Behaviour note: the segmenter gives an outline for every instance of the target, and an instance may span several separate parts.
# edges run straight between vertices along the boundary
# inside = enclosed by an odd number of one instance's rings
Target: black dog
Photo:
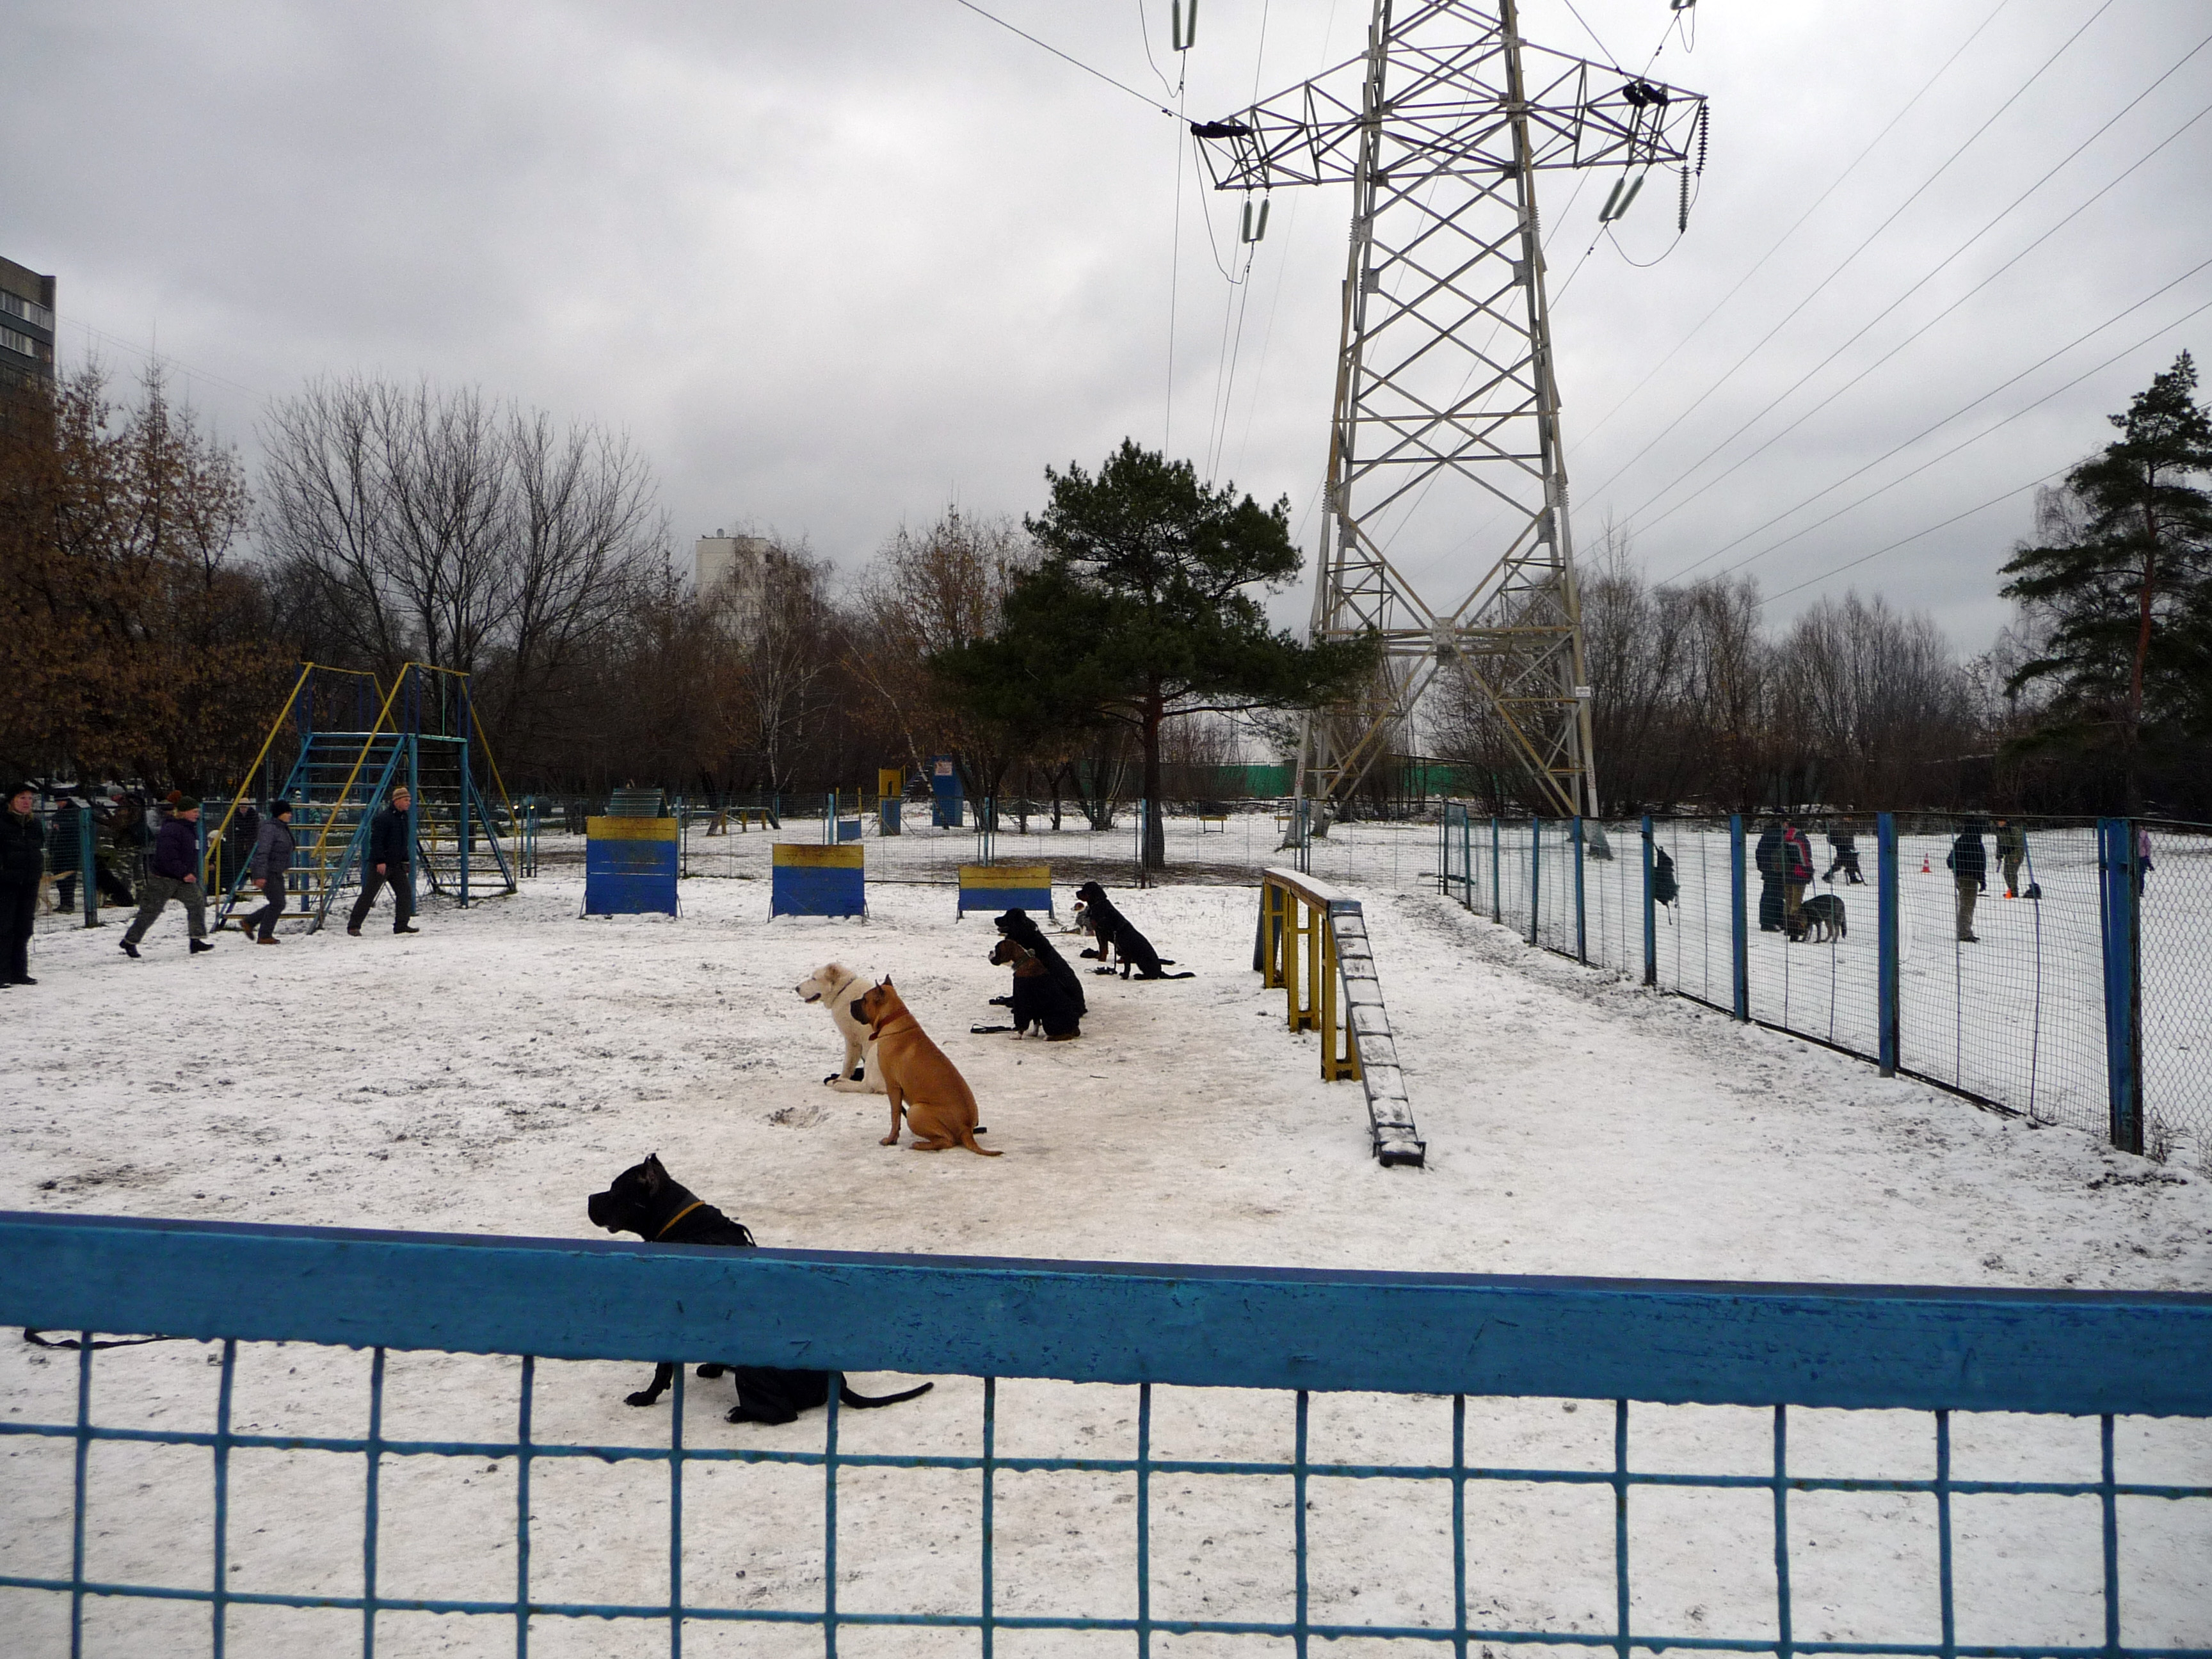
[[[756,1244],[748,1229],[698,1198],[670,1177],[655,1154],[622,1173],[605,1192],[589,1196],[586,1208],[592,1224],[611,1232],[632,1231],[650,1242],[742,1248]],[[826,1404],[833,1378],[842,1404],[863,1409],[902,1402],[931,1390],[932,1382],[886,1397],[861,1396],[846,1386],[842,1373],[742,1365],[701,1364],[695,1375],[708,1381],[727,1374],[734,1378],[739,1404],[726,1414],[731,1423],[789,1424],[802,1411]],[[658,1366],[650,1387],[624,1397],[630,1407],[655,1405],[674,1381],[675,1365],[665,1361]]]
[[[1095,954],[1103,965],[1109,951],[1120,960],[1121,976],[1127,981],[1133,967],[1138,977],[1145,980],[1183,979],[1195,976],[1188,971],[1172,975],[1163,972],[1163,959],[1148,940],[1109,901],[1102,887],[1094,882],[1087,882],[1076,889],[1076,896],[1085,904],[1085,915],[1099,943]],[[1097,972],[1112,973],[1112,967],[1103,965]]]
[[[1042,1029],[1048,1041],[1064,1041],[1080,1036],[1080,1012],[1063,986],[1054,978],[1041,956],[1013,938],[1001,937],[988,958],[994,964],[1012,966],[1014,976],[1009,1004],[1013,1013],[1015,1034],[1021,1035],[1034,1023]]]
[[[1087,1012],[1087,1004],[1079,977],[1069,963],[1059,953],[1034,920],[1022,908],[1012,908],[996,917],[994,923],[1001,936],[1014,939],[1033,953],[1044,965],[1047,972],[1073,1004],[1078,1018]],[[1004,1006],[1012,1006],[1009,997]]]

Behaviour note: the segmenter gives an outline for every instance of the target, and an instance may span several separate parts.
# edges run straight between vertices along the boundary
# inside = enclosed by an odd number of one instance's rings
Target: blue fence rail
[[[2186,1143],[2212,1156],[2212,1072],[2191,1059],[2212,1048],[2212,834],[2191,826],[2014,820],[2023,833],[2008,860],[1990,819],[1981,818],[1982,873],[1962,878],[1950,862],[1970,817],[1877,814],[1837,824],[1807,817],[1813,878],[1794,886],[1775,877],[1769,824],[1743,817],[1614,822],[1495,820],[1451,803],[1441,827],[1437,876],[1443,892],[1547,949],[1840,1049],[2035,1119],[2079,1127],[2127,1151],[2165,1158]]]
[[[1121,1632],[1146,1655],[1158,1635],[1280,1638],[1303,1656],[1313,1638],[1391,1638],[1472,1653],[1486,1643],[1765,1653],[1927,1655],[1931,1659],[2212,1659],[2212,1605],[2202,1554],[2157,1592],[2130,1550],[2145,1505],[2212,1500],[2204,1468],[2170,1461],[2123,1475],[2115,1423],[2212,1417],[2212,1296],[1577,1279],[835,1255],[0,1213],[0,1321],[82,1334],[70,1420],[0,1417],[0,1441],[73,1446],[70,1571],[0,1573],[0,1593],[42,1594],[66,1609],[70,1652],[79,1652],[88,1605],[122,1598],[205,1607],[211,1652],[220,1656],[238,1609],[316,1607],[357,1616],[360,1652],[374,1653],[380,1619],[447,1613],[495,1621],[526,1655],[534,1622],[586,1618],[663,1622],[672,1656],[691,1626],[811,1627],[829,1655],[844,1630],[929,1626],[974,1632],[987,1655],[998,1631]],[[686,1440],[680,1370],[669,1436],[661,1444],[586,1443],[536,1431],[562,1404],[537,1374],[541,1360],[674,1357],[980,1377],[981,1446],[974,1455],[895,1455],[842,1448],[834,1395],[818,1451]],[[1791,1505],[1835,1493],[1884,1494],[1930,1503],[1931,1618],[1916,1639],[1827,1639],[1796,1608],[1792,1580],[1837,1549],[1803,1556]],[[842,1601],[840,1486],[885,1469],[931,1472],[978,1488],[975,1603],[967,1610],[884,1610]],[[1449,1609],[1439,1618],[1360,1623],[1316,1608],[1309,1493],[1340,1480],[1449,1494]],[[533,1468],[562,1463],[665,1465],[665,1594],[624,1601],[541,1599],[532,1588]],[[2029,1497],[2095,1502],[2097,1631],[1990,1642],[1961,1633],[1960,1608],[1990,1600],[1954,1548],[1971,1504]],[[383,1474],[416,1459],[514,1462],[511,1596],[410,1597],[380,1585]],[[1468,1548],[1470,1498],[1530,1489],[1588,1489],[1610,1495],[1609,1628],[1487,1620],[1486,1553]],[[352,1462],[362,1497],[359,1593],[239,1589],[231,1583],[231,1480],[240,1455],[314,1452]],[[1660,1629],[1636,1613],[1656,1570],[1632,1576],[1631,1515],[1675,1488],[1755,1495],[1772,1560],[1761,1629]],[[1207,1617],[1163,1607],[1154,1495],[1224,1475],[1287,1483],[1286,1618]],[[695,1591],[730,1578],[686,1564],[686,1481],[731,1465],[795,1467],[819,1479],[820,1595],[811,1606],[742,1606]],[[1087,1551],[1133,1528],[1134,1586],[1125,1616],[1003,1606],[994,1501],[1018,1476],[1050,1472],[1124,1484],[1132,1508],[1097,1510]],[[88,1571],[88,1461],[96,1448],[197,1448],[212,1462],[207,1565],[198,1582],[119,1583]],[[233,1411],[241,1343],[323,1344],[371,1351],[365,1434],[242,1432]],[[102,1424],[93,1407],[98,1332],[148,1332],[219,1343],[220,1382],[208,1428]],[[387,1358],[409,1350],[522,1356],[511,1435],[463,1441],[387,1435]],[[1135,1385],[1133,1457],[1009,1456],[1000,1447],[1001,1379]],[[1289,1458],[1162,1457],[1155,1449],[1153,1392],[1160,1387],[1280,1390],[1296,1424]],[[1953,1468],[1954,1413],[2059,1413],[2098,1419],[2095,1473],[2071,1479],[1960,1479]],[[1449,1455],[1355,1464],[1311,1455],[1316,1403],[1336,1390],[1440,1397],[1449,1403]],[[1806,1408],[1930,1413],[1925,1475],[1818,1474],[1792,1465],[1790,1430]],[[1632,1461],[1632,1401],[1759,1408],[1765,1469],[1699,1474]],[[1575,1467],[1502,1467],[1469,1455],[1486,1413],[1519,1396],[1610,1405],[1609,1455]],[[490,1551],[492,1541],[463,1527],[435,1547]],[[765,1548],[775,1523],[763,1510],[742,1548]],[[1886,1539],[1881,1572],[1905,1571]]]

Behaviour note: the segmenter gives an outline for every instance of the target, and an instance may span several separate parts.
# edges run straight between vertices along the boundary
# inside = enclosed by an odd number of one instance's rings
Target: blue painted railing
[[[1929,1656],[1930,1659],[2212,1659],[2212,1646],[2139,1646],[2121,1642],[2120,1499],[2212,1500],[2212,1486],[2116,1479],[2113,1420],[2124,1415],[2212,1417],[2212,1296],[1524,1278],[799,1253],[0,1213],[0,1322],[82,1334],[73,1422],[0,1421],[0,1435],[75,1442],[74,1541],[69,1577],[0,1573],[0,1587],[68,1596],[74,1653],[88,1597],[143,1597],[208,1603],[221,1656],[228,1607],[251,1605],[356,1610],[368,1656],[380,1612],[475,1614],[513,1621],[517,1653],[526,1653],[532,1619],[590,1617],[665,1621],[674,1655],[688,1623],[744,1621],[817,1626],[832,1655],[841,1626],[939,1626],[977,1630],[987,1655],[997,1629],[1127,1632],[1145,1655],[1154,1632],[1246,1634],[1309,1641],[1358,1636],[1449,1644],[1455,1655],[1506,1643],[1772,1653]],[[680,1370],[668,1442],[655,1446],[544,1443],[532,1434],[536,1358],[653,1360],[678,1354],[742,1363],[982,1377],[981,1455],[894,1455],[841,1452],[834,1396],[819,1453],[685,1443]],[[1960,1643],[1954,1619],[1952,1499],[1989,1493],[2095,1498],[2102,1511],[2104,1642],[2090,1645]],[[1792,1624],[1790,1497],[1822,1491],[1919,1494],[1935,1500],[1940,1553],[1941,1632],[1926,1643],[1807,1640]],[[1613,1630],[1493,1629],[1473,1625],[1465,1519],[1468,1483],[1608,1486],[1614,1495]],[[1759,1490],[1772,1493],[1777,1625],[1762,1637],[1696,1637],[1632,1627],[1628,1519],[1632,1493],[1656,1486]],[[1453,1514],[1453,1616],[1437,1625],[1346,1625],[1310,1618],[1305,1492],[1321,1477],[1446,1483]],[[1154,1617],[1149,1492],[1155,1476],[1285,1477],[1295,1486],[1295,1617],[1280,1620]],[[1000,1474],[1048,1470],[1128,1476],[1136,1484],[1136,1615],[1121,1618],[994,1612],[991,1493]],[[981,1595],[972,1613],[856,1612],[837,1605],[838,1471],[888,1467],[967,1472],[981,1482]],[[794,1464],[823,1471],[824,1571],[819,1607],[772,1608],[687,1604],[683,1583],[684,1469],[714,1462]],[[669,1596],[646,1603],[549,1602],[531,1595],[532,1464],[561,1458],[665,1462],[669,1469]],[[405,1456],[517,1459],[515,1595],[509,1600],[429,1599],[378,1592],[379,1465]],[[360,1595],[234,1591],[227,1583],[229,1455],[239,1449],[314,1449],[367,1459]],[[100,1582],[85,1572],[87,1460],[106,1441],[210,1449],[216,1490],[208,1587]],[[239,1343],[274,1340],[372,1349],[367,1434],[359,1437],[239,1433],[230,1416]],[[395,1348],[524,1356],[512,1441],[398,1440],[383,1435],[385,1352]],[[118,1428],[93,1421],[94,1332],[157,1333],[221,1342],[221,1385],[210,1429]],[[1135,1457],[1069,1459],[998,1455],[996,1380],[1018,1376],[1139,1386]],[[1289,1390],[1296,1397],[1296,1451],[1289,1462],[1154,1458],[1151,1389],[1159,1384]],[[1307,1454],[1310,1395],[1324,1389],[1450,1395],[1450,1462],[1367,1466],[1313,1462]],[[1610,1468],[1484,1468],[1466,1457],[1467,1396],[1521,1395],[1612,1401]],[[2063,1413],[2101,1418],[2101,1471],[2095,1480],[1969,1481],[1951,1475],[1951,1413]],[[1802,1407],[1932,1412],[1934,1475],[1926,1479],[1810,1478],[1789,1472],[1789,1413]],[[1631,1401],[1751,1406],[1771,1411],[1771,1471],[1708,1475],[1631,1468]]]

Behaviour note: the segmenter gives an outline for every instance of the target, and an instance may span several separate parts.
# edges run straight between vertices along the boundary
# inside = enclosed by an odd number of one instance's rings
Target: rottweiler
[[[1079,1017],[1087,1012],[1087,1004],[1079,976],[1047,938],[1035,920],[1023,908],[1012,908],[994,918],[994,925],[1001,936],[1015,939],[1041,959],[1054,982],[1060,985],[1072,1000]],[[1005,1006],[1012,1006],[1009,998]]]
[[[1038,954],[1012,937],[1001,937],[988,958],[996,965],[1011,966],[1014,974],[1009,1005],[1013,1013],[1015,1034],[1021,1035],[1034,1023],[1051,1042],[1067,1041],[1080,1036],[1080,1012]]]
[[[592,1224],[611,1232],[634,1232],[648,1242],[751,1249],[756,1242],[747,1227],[706,1203],[669,1176],[656,1154],[619,1174],[606,1191],[589,1196],[586,1211]],[[933,1382],[886,1396],[867,1397],[851,1390],[840,1372],[710,1364],[698,1365],[695,1375],[708,1381],[729,1374],[734,1380],[738,1402],[726,1416],[730,1423],[789,1424],[803,1411],[826,1404],[833,1379],[842,1405],[867,1409],[908,1401],[931,1390]],[[655,1406],[674,1381],[675,1364],[663,1361],[647,1389],[624,1396],[631,1407]]]
[[[1085,915],[1099,942],[1096,955],[1103,965],[1097,971],[1103,974],[1115,971],[1106,963],[1109,951],[1119,959],[1121,977],[1129,979],[1133,967],[1138,978],[1146,980],[1185,979],[1195,976],[1189,971],[1170,975],[1163,970],[1164,960],[1146,937],[1109,901],[1103,889],[1095,882],[1086,882],[1076,890],[1076,896],[1085,905]]]

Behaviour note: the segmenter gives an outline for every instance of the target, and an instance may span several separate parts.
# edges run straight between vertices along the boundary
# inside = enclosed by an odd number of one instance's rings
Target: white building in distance
[[[741,631],[749,631],[759,623],[766,597],[769,571],[778,556],[766,538],[726,534],[720,528],[713,535],[698,538],[695,550],[695,588],[701,604],[722,604],[732,623]]]

